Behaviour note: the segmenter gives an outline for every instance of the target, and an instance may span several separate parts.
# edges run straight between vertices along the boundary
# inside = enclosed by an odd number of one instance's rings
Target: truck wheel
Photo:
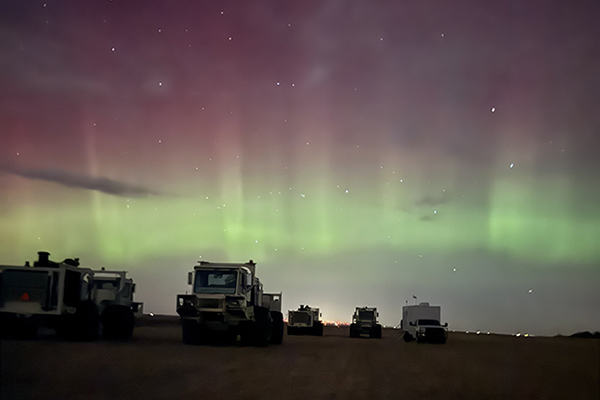
[[[350,330],[349,335],[351,338],[355,338],[359,337],[359,335],[357,331],[356,325],[355,324],[351,324],[350,326]]]
[[[102,315],[103,337],[108,340],[127,340],[131,338],[134,327],[134,317],[133,312],[129,307],[123,306],[109,306]]]
[[[313,335],[318,336],[323,336],[323,332],[324,328],[322,323],[323,322],[319,321],[315,323],[313,327]]]
[[[371,330],[370,337],[375,338],[381,339],[382,337],[382,326],[379,324],[377,324],[373,326]]]
[[[183,343],[193,345],[200,344],[201,340],[201,328],[199,322],[192,320],[182,319],[182,329]]]
[[[413,340],[412,335],[410,333],[406,332],[405,331],[403,335],[403,339],[405,342],[409,342]]]
[[[67,315],[63,316],[58,332],[61,337],[71,340],[82,341],[89,341],[89,342],[97,340],[99,333],[100,320],[97,307],[93,302],[87,301],[83,301],[78,304],[74,315]]]
[[[228,344],[235,344],[239,335],[238,331],[236,330],[228,330],[223,336],[224,341]]]
[[[254,315],[255,319],[252,324],[253,337],[252,344],[258,347],[267,347],[271,340],[272,324],[271,314],[267,308],[261,307],[254,307]]]
[[[283,314],[281,312],[273,311],[271,313],[272,323],[271,340],[271,344],[281,344],[283,340],[284,330]]]
[[[240,339],[242,346],[251,346],[253,341],[253,326],[252,322],[245,322],[244,324],[240,323]]]
[[[38,326],[34,324],[28,323],[30,322],[25,322],[18,326],[18,330],[17,332],[18,338],[25,339],[35,339],[37,336],[38,330]]]
[[[0,319],[0,337],[20,339],[33,339],[37,336],[38,326],[28,320],[22,320],[14,315],[3,315]]]

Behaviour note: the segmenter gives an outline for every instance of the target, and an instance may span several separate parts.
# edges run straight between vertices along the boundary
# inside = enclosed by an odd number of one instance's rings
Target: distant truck
[[[187,344],[200,344],[215,339],[233,343],[240,337],[242,344],[262,347],[272,344],[282,344],[284,329],[283,315],[281,311],[281,293],[264,293],[262,284],[256,274],[256,264],[251,260],[247,263],[216,263],[201,261],[194,267],[194,271],[188,273],[188,284],[192,286],[192,294],[178,294],[176,309],[181,318],[183,342]]]
[[[111,271],[112,275],[104,278],[99,275],[105,271],[97,271],[79,266],[79,259],[66,259],[60,263],[49,260],[50,253],[41,251],[32,267],[27,261],[24,266],[0,265],[0,315],[2,334],[22,338],[35,337],[39,327],[48,327],[54,329],[59,337],[72,340],[94,341],[98,338],[101,326],[105,339],[129,339],[133,331],[134,309],[139,309],[141,303],[133,303],[134,286],[132,279],[127,279],[125,271]]]
[[[441,311],[441,306],[431,306],[428,302],[423,302],[416,305],[407,305],[403,307],[403,312],[400,327],[403,332],[403,338],[406,343],[416,339],[419,342],[446,343],[448,334],[447,329],[448,324],[441,325],[440,321]]]
[[[371,338],[382,338],[382,326],[379,324],[377,319],[379,315],[375,307],[356,307],[350,327],[349,337],[356,338],[363,336],[367,336]]]
[[[288,318],[287,335],[306,335],[323,336],[323,322],[320,320],[321,314],[318,308],[312,308],[307,305],[302,305],[296,310],[288,310]]]

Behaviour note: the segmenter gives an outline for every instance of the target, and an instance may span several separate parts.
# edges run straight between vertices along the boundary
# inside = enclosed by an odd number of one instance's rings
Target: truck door
[[[79,272],[67,269],[65,272],[65,281],[63,301],[65,305],[72,307],[76,306],[80,299],[81,287],[81,273]]]

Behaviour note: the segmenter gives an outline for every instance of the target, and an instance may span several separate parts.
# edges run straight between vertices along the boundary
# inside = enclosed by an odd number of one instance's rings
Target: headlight
[[[227,302],[227,306],[232,307],[240,307],[244,304],[244,300],[242,299],[228,299]]]

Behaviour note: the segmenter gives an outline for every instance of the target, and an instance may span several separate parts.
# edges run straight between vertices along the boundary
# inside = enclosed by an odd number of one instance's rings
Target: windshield
[[[418,321],[418,325],[429,325],[438,326],[440,325],[439,321],[431,319],[419,319]]]
[[[360,310],[359,312],[358,319],[361,320],[368,320],[370,321],[375,320],[374,312],[372,311],[366,311]]]
[[[236,294],[237,278],[237,271],[199,270],[196,272],[194,290],[195,293]]]

